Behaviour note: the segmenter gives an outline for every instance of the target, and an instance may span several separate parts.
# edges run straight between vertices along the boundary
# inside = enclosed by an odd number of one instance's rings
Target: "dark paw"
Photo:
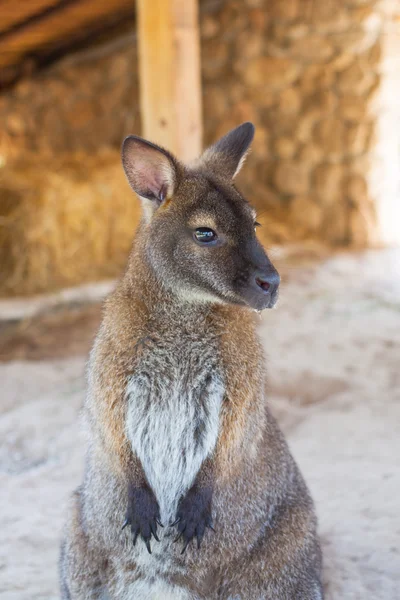
[[[157,501],[152,490],[148,487],[137,487],[131,486],[128,491],[128,507],[126,515],[126,519],[123,525],[122,529],[129,525],[131,529],[133,537],[133,544],[135,545],[137,540],[140,535],[146,545],[148,551],[151,555],[151,547],[150,542],[152,534],[156,541],[159,541],[157,530],[157,525],[161,526],[159,508]]]
[[[178,508],[175,522],[172,524],[177,526],[178,534],[174,541],[176,542],[180,539],[183,539],[183,548],[181,553],[183,554],[191,540],[196,538],[197,542],[197,548],[200,549],[201,543],[207,526],[214,531],[211,514],[211,510],[212,488],[200,488],[194,485],[180,502]]]

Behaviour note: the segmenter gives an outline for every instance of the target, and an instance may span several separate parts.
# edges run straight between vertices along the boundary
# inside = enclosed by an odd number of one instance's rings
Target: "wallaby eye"
[[[195,230],[194,235],[195,239],[199,242],[208,244],[208,243],[216,241],[218,236],[217,235],[212,229],[204,227],[200,227]]]

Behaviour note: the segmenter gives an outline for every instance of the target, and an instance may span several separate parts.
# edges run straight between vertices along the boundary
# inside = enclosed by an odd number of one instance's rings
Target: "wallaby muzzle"
[[[236,286],[237,292],[246,304],[250,307],[256,310],[262,310],[266,308],[273,308],[278,298],[278,290],[280,282],[280,277],[278,272],[271,262],[262,246],[251,231],[252,234],[250,239],[243,239],[240,245],[242,250],[241,255],[242,265],[238,269],[239,276],[236,279]]]
[[[241,289],[239,293],[248,306],[256,310],[262,310],[266,308],[273,308],[276,303],[278,296],[278,290],[280,282],[280,275],[270,262],[269,268],[257,269],[253,270],[250,275],[246,286]]]

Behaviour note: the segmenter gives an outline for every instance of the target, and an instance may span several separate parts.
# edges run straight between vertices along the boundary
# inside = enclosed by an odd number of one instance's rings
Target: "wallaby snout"
[[[267,308],[272,308],[276,303],[278,295],[278,290],[280,282],[280,276],[268,257],[264,249],[255,236],[253,232],[249,232],[247,239],[244,238],[238,249],[238,254],[243,256],[243,267],[238,273],[238,277],[236,282],[238,295],[242,298],[245,304],[258,311]]]
[[[276,303],[278,296],[278,290],[280,281],[280,277],[278,272],[271,264],[270,268],[265,270],[256,270],[251,277],[247,287],[242,291],[247,304],[256,310],[262,310],[266,308],[273,308]]]

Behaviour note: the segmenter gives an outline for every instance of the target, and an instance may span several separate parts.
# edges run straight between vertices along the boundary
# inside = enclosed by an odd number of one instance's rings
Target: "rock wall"
[[[362,246],[375,243],[378,239],[377,220],[378,187],[371,184],[373,173],[376,181],[375,157],[381,129],[382,90],[387,88],[388,70],[381,69],[388,51],[385,27],[399,7],[395,0],[240,0],[203,0],[200,5],[205,143],[209,143],[244,120],[251,120],[258,126],[253,151],[239,181],[247,196],[260,210],[261,218],[280,241],[315,237],[336,245],[352,244]],[[135,34],[69,57],[28,79],[21,81],[0,98],[0,161],[6,170],[9,163],[23,164],[26,155],[37,161],[40,169],[51,168],[53,158],[77,152],[95,153],[103,147],[119,148],[122,139],[128,132],[140,132],[136,44]],[[385,160],[400,163],[393,143],[390,151],[380,151]],[[392,101],[390,117],[394,123],[399,107]]]
[[[290,237],[317,236],[336,244],[354,243],[364,245],[375,241],[375,210],[368,186],[368,174],[371,167],[370,154],[374,146],[377,115],[377,102],[381,81],[380,66],[385,14],[374,0],[339,0],[309,1],[303,0],[267,1],[247,0],[246,11],[241,2],[228,2],[210,14],[204,15],[202,23],[204,98],[207,142],[241,120],[250,119],[259,127],[250,166],[243,174],[246,191],[262,206],[269,207],[290,225]]]

